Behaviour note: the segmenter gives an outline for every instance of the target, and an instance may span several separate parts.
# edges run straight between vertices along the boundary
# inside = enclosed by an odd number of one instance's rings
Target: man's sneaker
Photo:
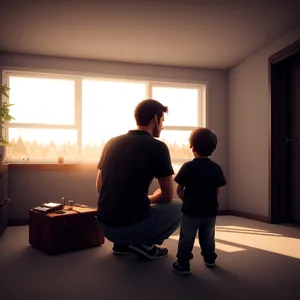
[[[132,245],[129,247],[129,251],[134,254],[144,258],[146,258],[150,260],[155,260],[163,258],[167,256],[168,254],[168,249],[166,248],[158,247],[155,245],[150,245],[152,246],[141,244],[143,245]]]
[[[113,254],[116,255],[128,255],[129,253],[129,246],[127,245],[122,245],[114,244],[113,247]]]
[[[183,266],[178,263],[179,262],[174,262],[176,263],[173,263],[173,271],[180,275],[189,275],[191,274],[190,267],[188,266]]]

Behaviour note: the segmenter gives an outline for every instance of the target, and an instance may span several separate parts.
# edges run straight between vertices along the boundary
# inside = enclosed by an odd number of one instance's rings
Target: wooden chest
[[[99,228],[97,218],[97,208],[84,208],[75,206],[73,210],[64,210],[65,213],[61,214],[57,213],[50,213],[46,214],[35,211],[31,209],[29,212],[29,242],[32,246],[49,254],[58,254],[91,247],[99,246],[103,244],[105,239]]]

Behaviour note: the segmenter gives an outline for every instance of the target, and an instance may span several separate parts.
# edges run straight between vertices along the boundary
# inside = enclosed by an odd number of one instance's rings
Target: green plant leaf
[[[0,139],[0,146],[6,146],[4,147],[10,146],[14,146],[6,139],[8,138],[3,137],[1,138]]]
[[[0,126],[2,130],[5,127],[6,123],[6,122],[10,122],[10,121],[15,119],[14,117],[10,115],[10,107],[14,105],[15,104],[11,104],[7,103],[7,101],[3,100],[0,106]],[[5,84],[6,85],[0,86],[0,91],[1,97],[0,99],[4,96],[9,99],[8,91],[11,89]],[[8,140],[6,137],[0,137],[0,146],[12,146],[12,145]]]
[[[9,98],[9,96],[7,92],[11,89],[5,84],[6,85],[3,85],[0,89],[0,93],[6,97]]]

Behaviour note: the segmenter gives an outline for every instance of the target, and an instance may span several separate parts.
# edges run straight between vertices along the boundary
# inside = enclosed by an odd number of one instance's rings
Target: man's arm
[[[177,188],[176,191],[179,198],[183,201],[184,199],[184,186],[183,186],[179,184],[177,184]]]
[[[100,194],[101,189],[102,185],[102,171],[100,170],[98,170],[96,181],[96,188],[99,194]]]
[[[158,178],[160,189],[157,190],[151,195],[149,197],[151,203],[170,203],[173,199],[173,180],[172,176],[168,176],[166,177]]]

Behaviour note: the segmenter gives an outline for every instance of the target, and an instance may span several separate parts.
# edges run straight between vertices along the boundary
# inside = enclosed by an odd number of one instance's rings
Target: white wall
[[[125,78],[140,78],[156,80],[160,79],[168,81],[189,82],[209,82],[208,107],[208,117],[209,125],[215,132],[218,136],[219,143],[218,148],[214,156],[214,160],[220,164],[224,170],[227,177],[227,160],[228,156],[227,147],[227,121],[228,114],[227,109],[228,105],[227,101],[228,91],[228,75],[226,71],[195,69],[120,63],[47,57],[31,55],[4,53],[0,53],[0,70],[19,69],[34,69],[38,71],[49,71],[65,73],[70,72],[79,74],[94,75],[98,74],[115,76],[116,75]],[[41,173],[31,169],[16,170],[10,172],[9,181],[9,195],[11,199],[10,219],[26,219],[30,207],[37,205],[42,201],[43,192],[47,195],[47,199],[55,200],[60,195],[64,195],[65,191],[76,200],[84,201],[89,204],[95,203],[96,195],[94,188],[94,178],[96,175],[96,170],[90,169],[84,173],[76,172],[76,176],[68,172],[64,172],[64,181],[59,181],[59,186],[56,178],[61,178],[60,171],[51,171],[47,177],[48,171]],[[220,197],[220,209],[227,209],[227,188],[224,188]],[[91,187],[77,190],[81,183],[80,175],[85,186]],[[77,186],[76,192],[72,193],[72,186]],[[34,192],[34,186],[37,187],[37,192]],[[33,183],[29,184],[28,180]]]
[[[230,70],[229,75],[229,113],[228,117],[229,147],[229,183],[228,198],[229,208],[236,211],[249,213],[266,217],[269,216],[269,162],[270,158],[269,141],[269,122],[270,118],[269,109],[269,71],[268,58],[275,53],[288,46],[300,38],[300,24],[261,49],[237,66]]]

